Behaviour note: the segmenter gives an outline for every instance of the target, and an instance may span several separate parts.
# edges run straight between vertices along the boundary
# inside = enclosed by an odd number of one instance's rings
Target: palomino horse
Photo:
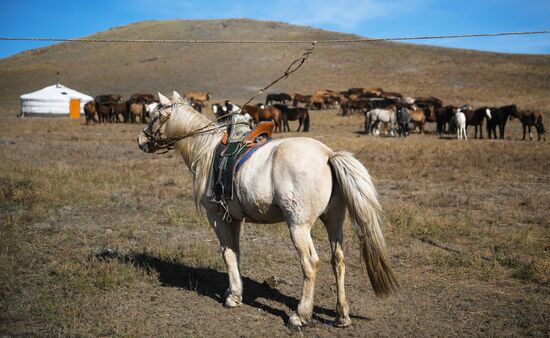
[[[239,267],[239,249],[240,231],[245,219],[252,223],[273,223],[285,221],[288,225],[293,243],[299,255],[304,279],[301,297],[296,311],[289,319],[290,325],[301,326],[312,318],[314,287],[319,261],[310,233],[316,219],[320,218],[326,227],[331,247],[333,270],[335,274],[337,299],[335,325],[344,327],[351,324],[344,286],[345,269],[343,247],[343,226],[347,208],[360,242],[360,249],[373,289],[378,296],[390,295],[400,287],[391,268],[381,227],[381,210],[377,193],[366,168],[348,152],[335,152],[319,141],[309,138],[300,137],[272,140],[257,149],[240,168],[234,179],[235,199],[227,202],[231,219],[230,223],[218,211],[218,203],[211,201],[208,185],[210,172],[213,164],[214,151],[222,139],[223,129],[219,128],[203,115],[195,111],[175,93],[172,101],[160,95],[162,107],[158,116],[138,137],[138,146],[145,152],[152,153],[175,142],[174,146],[192,172],[196,205],[204,207],[210,224],[214,229],[221,245],[223,258],[228,269],[229,287],[226,292],[225,305],[231,308],[241,305],[243,288]]]

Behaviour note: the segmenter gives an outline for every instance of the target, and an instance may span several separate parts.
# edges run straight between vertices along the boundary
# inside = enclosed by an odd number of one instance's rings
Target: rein
[[[245,122],[227,123],[216,125],[214,124],[222,118],[226,118],[227,115],[220,117],[200,128],[183,135],[175,137],[165,138],[162,137],[161,130],[162,126],[167,123],[171,115],[167,115],[163,116],[160,111],[170,108],[182,103],[179,102],[159,109],[159,116],[152,120],[149,126],[143,130],[143,132],[153,146],[158,149],[165,149],[165,151],[158,154],[163,154],[175,148],[175,144],[179,141],[184,139],[198,135],[217,131],[225,128],[231,125],[245,125]],[[154,131],[151,129],[157,120],[161,120]]]

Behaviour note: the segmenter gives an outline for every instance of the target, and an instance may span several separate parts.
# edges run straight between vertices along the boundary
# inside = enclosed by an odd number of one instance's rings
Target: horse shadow
[[[169,261],[147,253],[137,253],[123,254],[107,249],[95,255],[98,260],[117,260],[124,264],[130,264],[137,267],[156,272],[160,282],[164,286],[181,288],[215,300],[223,305],[223,297],[228,281],[227,273],[210,268],[190,267],[178,262]],[[282,318],[286,324],[289,320],[289,315],[284,311],[270,306],[260,301],[261,298],[277,302],[292,310],[297,308],[299,300],[293,297],[284,294],[264,282],[260,283],[250,278],[242,276],[243,285],[244,289],[242,303]],[[334,319],[337,315],[334,310],[318,306],[314,306],[312,317],[314,321],[333,326],[335,322],[326,318],[327,315]],[[371,320],[367,317],[349,314],[351,318],[366,320]]]

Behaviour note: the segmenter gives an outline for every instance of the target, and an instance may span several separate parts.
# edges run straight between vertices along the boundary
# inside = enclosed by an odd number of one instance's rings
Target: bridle
[[[163,153],[167,152],[175,147],[175,142],[171,142],[171,140],[167,138],[163,138],[161,132],[162,127],[167,122],[170,117],[170,114],[161,114],[161,111],[170,108],[174,106],[176,104],[160,108],[159,111],[158,116],[153,118],[149,125],[145,128],[143,130],[144,135],[148,138],[148,144],[154,146],[155,149],[167,149]],[[158,125],[153,131],[153,127],[157,121],[159,121]]]
[[[164,106],[158,110],[158,114],[142,132],[147,137],[148,141],[147,143],[155,149],[166,149],[158,154],[163,154],[175,148],[175,144],[179,141],[197,135],[213,132],[223,129],[230,125],[243,124],[247,124],[242,122],[233,123],[233,122],[216,125],[216,122],[221,118],[225,118],[229,115],[232,115],[241,112],[230,113],[218,118],[202,127],[183,135],[175,137],[163,137],[161,130],[162,128],[168,121],[172,114],[162,114],[161,111],[174,107],[179,104],[185,104],[181,102],[178,102],[168,106]],[[156,128],[152,129],[155,124],[157,124]]]

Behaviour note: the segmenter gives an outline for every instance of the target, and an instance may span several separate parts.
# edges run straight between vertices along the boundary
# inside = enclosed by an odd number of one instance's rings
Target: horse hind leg
[[[343,241],[344,237],[343,232],[344,219],[345,219],[346,206],[343,200],[339,195],[339,191],[335,190],[332,197],[326,212],[320,217],[326,227],[331,247],[331,262],[336,281],[337,300],[336,307],[337,318],[335,320],[335,326],[340,327],[346,327],[352,324],[349,316],[349,307],[345,293],[345,268],[343,248]]]
[[[299,255],[304,279],[301,297],[296,312],[290,317],[289,324],[295,326],[301,326],[309,322],[311,318],[313,309],[313,302],[314,288],[318,267],[319,259],[315,250],[313,242],[310,234],[311,226],[310,224],[293,224],[289,222],[290,233],[295,247]]]

